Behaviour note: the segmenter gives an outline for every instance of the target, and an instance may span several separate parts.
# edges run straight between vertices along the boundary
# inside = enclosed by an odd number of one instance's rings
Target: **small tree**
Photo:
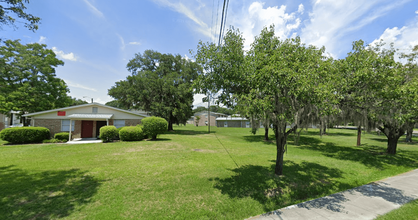
[[[155,140],[157,139],[157,135],[164,133],[166,130],[167,132],[168,123],[164,118],[156,117],[147,117],[149,118],[145,118],[141,121],[143,125],[144,133],[153,140]]]
[[[197,127],[199,123],[201,117],[200,116],[196,116],[195,119],[195,123]]]

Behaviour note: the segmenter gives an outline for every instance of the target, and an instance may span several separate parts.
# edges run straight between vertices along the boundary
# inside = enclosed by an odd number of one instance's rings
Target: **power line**
[[[218,26],[219,14],[219,4],[220,0],[218,0],[217,13],[216,25],[214,31],[214,37],[216,40],[216,31]]]
[[[225,11],[225,18],[223,26],[222,37],[223,38],[225,30],[226,23],[227,19],[227,13],[229,4],[229,0],[227,0],[227,3]]]
[[[222,12],[222,14],[220,28],[219,38],[218,42],[218,46],[220,45],[222,34],[223,23],[225,11],[226,0],[224,0]]]

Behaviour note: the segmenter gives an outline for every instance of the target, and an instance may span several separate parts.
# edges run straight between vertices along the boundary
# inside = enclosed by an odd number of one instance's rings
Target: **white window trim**
[[[64,126],[68,126],[68,130],[63,130],[63,122],[66,121],[70,121],[70,119],[62,119],[61,122],[61,131],[65,132],[69,132],[70,125],[69,124],[67,125]],[[74,131],[75,125],[75,120],[72,120],[71,123],[72,123],[71,128],[72,131]]]
[[[124,127],[126,123],[124,119],[114,119],[113,121],[113,125],[117,128]],[[120,123],[121,122],[123,121],[123,123]],[[117,123],[118,121],[119,123]]]

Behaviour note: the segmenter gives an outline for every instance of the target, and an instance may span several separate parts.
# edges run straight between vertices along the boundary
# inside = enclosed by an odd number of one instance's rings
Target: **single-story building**
[[[22,116],[29,118],[31,126],[41,127],[45,127],[49,129],[52,136],[57,133],[62,132],[68,132],[71,130],[70,138],[91,138],[98,137],[100,128],[106,125],[113,125],[118,128],[125,126],[134,126],[141,123],[141,119],[148,117],[147,115],[133,111],[124,110],[117,108],[97,103],[88,103],[90,104],[85,104],[50,110],[25,114]]]
[[[236,127],[247,128],[251,128],[251,126],[250,119],[245,118],[241,117],[219,117],[221,118],[216,118],[216,126],[219,127]]]
[[[4,128],[15,127],[19,127],[23,126],[22,120],[20,116],[19,117],[20,111],[11,111],[7,114],[10,116],[5,115],[0,113],[0,131],[4,129]]]
[[[216,126],[216,119],[220,117],[226,117],[227,115],[222,113],[212,112],[210,112],[210,117],[208,117],[208,111],[202,111],[194,114],[193,119],[193,123],[190,123],[199,126],[207,126],[210,120],[210,126]],[[200,118],[197,122],[197,117],[201,117]]]

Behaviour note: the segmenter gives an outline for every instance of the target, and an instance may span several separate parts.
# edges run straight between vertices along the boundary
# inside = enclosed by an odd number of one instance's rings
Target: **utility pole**
[[[210,94],[209,92],[208,99],[208,132],[210,135]]]

